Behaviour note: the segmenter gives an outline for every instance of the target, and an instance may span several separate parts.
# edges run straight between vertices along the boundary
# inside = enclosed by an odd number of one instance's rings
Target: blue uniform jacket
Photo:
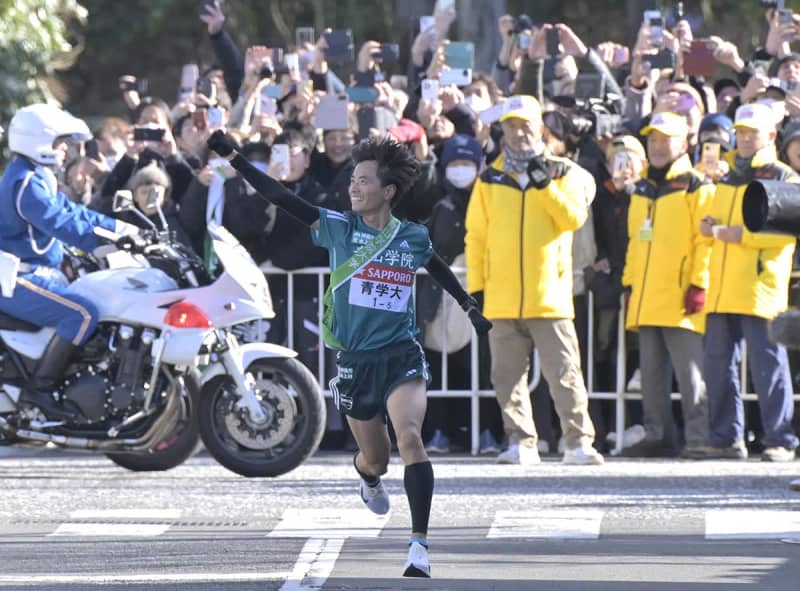
[[[58,191],[55,177],[50,170],[37,165],[25,157],[17,156],[7,167],[0,181],[0,250],[14,254],[23,262],[35,266],[59,267],[63,257],[62,242],[89,252],[99,245],[99,240],[92,230],[98,226],[114,231],[116,220],[93,211],[81,205],[71,202],[66,195]],[[19,189],[27,175],[32,172],[32,177],[20,195]]]

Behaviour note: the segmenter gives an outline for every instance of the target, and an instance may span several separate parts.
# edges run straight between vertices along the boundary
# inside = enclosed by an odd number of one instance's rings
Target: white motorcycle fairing
[[[213,241],[214,250],[225,270],[212,285],[177,290],[175,281],[159,269],[134,267],[94,272],[78,279],[70,286],[71,290],[97,303],[101,321],[146,326],[161,330],[161,362],[184,367],[193,364],[204,341],[215,328],[225,328],[254,320],[274,318],[275,314],[266,278],[246,251],[231,234],[221,227],[210,225],[208,229]],[[213,324],[207,328],[179,328],[164,325],[166,313],[172,305],[184,300],[198,307]],[[294,357],[297,353],[282,347],[268,346],[263,353],[269,357]]]
[[[30,359],[39,359],[42,355],[54,332],[53,327],[45,327],[36,332],[31,332],[7,330],[0,330],[0,336],[7,347]]]

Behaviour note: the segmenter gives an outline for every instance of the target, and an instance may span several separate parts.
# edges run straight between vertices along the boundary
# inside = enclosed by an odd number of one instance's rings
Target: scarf
[[[526,173],[529,161],[542,153],[541,148],[532,150],[514,151],[507,146],[503,146],[503,153],[504,158],[503,162],[505,171],[514,174]]]
[[[734,164],[736,172],[742,174],[746,174],[751,167],[752,157],[742,157],[737,154],[734,158]]]

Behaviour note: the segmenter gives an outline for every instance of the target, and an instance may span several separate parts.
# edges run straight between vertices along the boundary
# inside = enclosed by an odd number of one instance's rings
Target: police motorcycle
[[[224,228],[211,224],[207,230],[222,273],[212,278],[202,260],[171,237],[157,201],[147,205],[156,208],[163,222],[161,231],[154,226],[140,238],[128,240],[99,228],[94,231],[116,245],[125,244],[124,251],[111,244],[95,251],[105,269],[83,274],[70,285],[72,290],[94,302],[101,316],[96,332],[67,370],[56,395],[81,410],[78,421],[49,421],[16,406],[23,386],[50,339],[53,329],[34,326],[9,316],[0,315],[0,443],[50,446],[103,453],[118,465],[135,471],[165,470],[179,465],[194,453],[199,433],[208,452],[223,466],[245,477],[274,477],[294,469],[318,449],[326,423],[324,399],[311,372],[297,360],[293,350],[270,343],[241,343],[235,333],[243,326],[275,317],[266,277],[239,242]],[[128,191],[121,191],[115,196],[114,211],[139,214]]]

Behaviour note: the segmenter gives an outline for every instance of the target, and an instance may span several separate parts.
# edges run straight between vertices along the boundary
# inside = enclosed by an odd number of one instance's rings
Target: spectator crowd
[[[262,267],[289,271],[327,265],[327,253],[313,244],[303,224],[268,203],[205,146],[209,133],[223,128],[250,161],[312,205],[347,211],[352,147],[361,138],[389,135],[408,147],[421,164],[421,175],[395,214],[428,226],[435,250],[451,265],[466,269],[466,289],[477,297],[495,328],[479,343],[480,387],[496,390],[496,400],[482,400],[480,449],[504,463],[539,463],[539,452],[561,439],[576,463],[599,463],[613,419],[609,401],[588,400],[585,377],[591,364],[596,391],[613,391],[638,381],[643,400],[628,415],[643,426],[626,433],[624,456],[746,459],[755,450],[767,461],[793,461],[798,441],[793,424],[793,383],[786,349],[768,339],[768,322],[788,307],[795,238],[746,230],[741,213],[744,190],[753,179],[800,182],[800,55],[790,47],[800,36],[800,15],[772,8],[765,11],[767,35],[762,47],[748,57],[723,37],[696,38],[684,15],[646,12],[633,48],[609,40],[591,48],[565,23],[535,23],[525,15],[500,17],[496,30],[503,43],[490,73],[474,69],[474,44],[448,38],[456,15],[451,3],[438,3],[432,16],[421,15],[419,30],[409,49],[386,40],[366,40],[358,47],[349,31],[298,29],[295,47],[237,46],[226,27],[223,6],[207,2],[201,15],[217,64],[202,72],[195,64],[184,65],[176,102],[148,95],[141,80],[126,74],[119,79],[125,110],[98,123],[93,140],[73,152],[59,181],[71,199],[110,215],[115,192],[127,188],[144,214],[156,194],[171,230],[197,253],[208,258],[206,227],[210,220],[227,226]],[[467,389],[470,383],[469,324],[432,281],[418,284],[417,314],[434,372],[434,388]],[[292,293],[294,326],[280,312],[265,338],[285,342],[290,330],[302,360],[313,369],[317,365],[318,288],[316,275],[298,276],[291,290],[281,277],[270,279],[276,305],[283,308]],[[444,452],[465,443],[469,414],[463,400],[431,398],[426,427],[429,451]],[[531,353],[537,348],[546,389],[535,415],[528,386]],[[757,408],[743,404],[739,366],[746,351]],[[622,315],[626,327],[624,384],[617,384],[618,324]],[[408,73],[395,76],[402,48],[410,50]],[[447,383],[442,385],[442,351],[447,360]],[[677,387],[681,405],[674,406],[669,396]]]

